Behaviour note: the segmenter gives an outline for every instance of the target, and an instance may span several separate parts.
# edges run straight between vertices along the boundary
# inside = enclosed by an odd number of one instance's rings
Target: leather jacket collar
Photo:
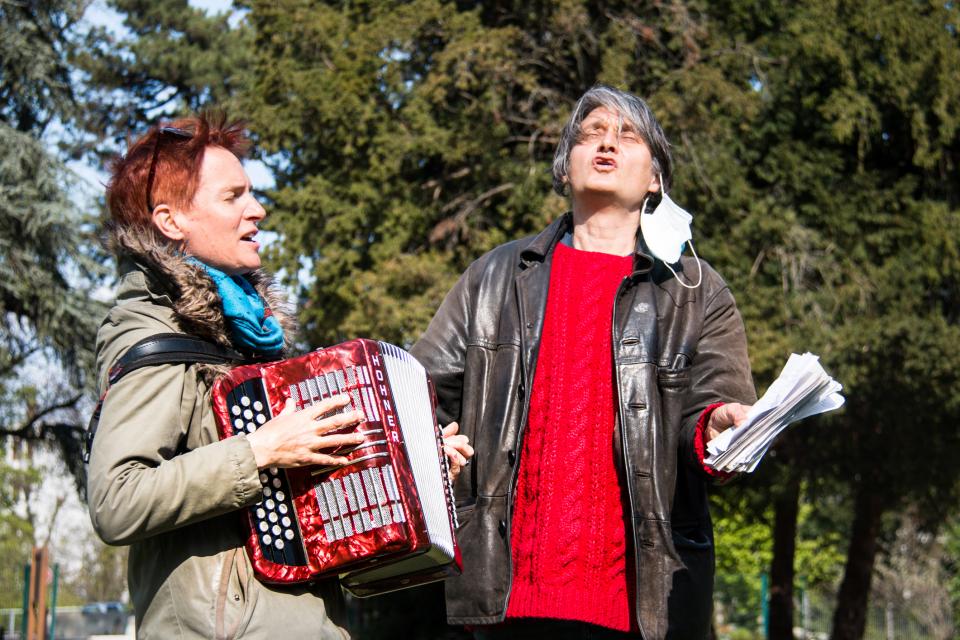
[[[530,243],[521,253],[521,259],[528,267],[531,262],[542,262],[548,256],[567,231],[572,231],[573,225],[572,211],[569,211],[562,216],[558,218],[532,239]],[[648,273],[654,267],[654,259],[650,253],[643,239],[642,233],[638,230],[634,255],[634,275]]]

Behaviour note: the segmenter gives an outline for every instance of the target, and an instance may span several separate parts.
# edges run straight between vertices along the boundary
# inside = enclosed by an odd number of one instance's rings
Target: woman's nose
[[[252,219],[259,220],[265,218],[267,214],[266,210],[256,197],[251,194],[252,201],[251,205],[247,207],[247,216]]]

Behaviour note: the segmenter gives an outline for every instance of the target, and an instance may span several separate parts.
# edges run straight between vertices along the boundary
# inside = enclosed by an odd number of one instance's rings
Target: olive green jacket
[[[348,634],[329,619],[329,608],[343,605],[337,582],[294,588],[264,586],[254,576],[243,544],[245,535],[240,510],[261,500],[261,486],[253,452],[244,435],[219,440],[210,400],[211,369],[200,365],[160,365],[139,369],[122,378],[106,395],[89,465],[88,500],[93,527],[107,544],[130,545],[128,578],[139,638],[261,638],[281,634],[287,638],[345,638]],[[121,279],[116,303],[100,327],[97,338],[97,360],[100,392],[105,391],[109,368],[136,342],[153,334],[184,331],[185,320],[176,310],[170,294],[144,268],[132,267]],[[181,287],[181,298],[196,293]],[[200,307],[211,296],[197,295]],[[213,331],[225,335],[221,326]]]

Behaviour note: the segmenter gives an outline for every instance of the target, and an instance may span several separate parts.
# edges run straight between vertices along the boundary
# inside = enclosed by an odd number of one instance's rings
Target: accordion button
[[[251,402],[249,397],[246,396],[242,396],[240,400],[241,406],[242,404],[245,408],[246,407],[250,406]]]
[[[275,508],[275,502],[271,499],[269,499],[265,501],[265,505],[267,509],[271,509],[271,510]]]
[[[285,500],[285,495],[283,491],[279,490],[275,492],[275,496],[278,501],[282,501]]]
[[[274,543],[276,548],[281,550],[284,548],[285,544],[283,540],[278,538]]]
[[[268,545],[271,544],[272,540],[273,540],[271,536],[269,534],[265,534],[262,539],[264,544]]]
[[[268,518],[271,523],[273,523],[277,522],[278,518],[277,514],[275,512],[271,512],[268,514]]]
[[[266,515],[265,509],[259,508],[256,510],[256,514],[259,519],[263,519]]]
[[[266,474],[260,473],[259,478],[262,484],[266,484],[268,482],[268,478]]]
[[[287,505],[283,503],[282,503],[278,505],[278,511],[282,514],[286,514],[288,510]]]
[[[285,527],[289,527],[291,525],[291,521],[289,517],[288,516],[284,516],[281,520],[281,524]]]
[[[280,535],[282,531],[281,527],[279,525],[275,525],[271,528],[271,532],[275,535]]]
[[[258,528],[262,531],[260,532],[265,532],[268,530],[269,526],[266,522],[262,521],[260,521]]]
[[[287,529],[284,533],[284,537],[288,540],[293,540],[294,536],[294,532],[290,529]]]
[[[500,520],[498,526],[498,531],[502,538],[506,535],[507,528],[506,523],[504,520]]]

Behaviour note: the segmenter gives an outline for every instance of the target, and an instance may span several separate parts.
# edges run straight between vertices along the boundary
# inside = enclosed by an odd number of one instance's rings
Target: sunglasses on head
[[[152,192],[157,162],[160,148],[164,140],[172,138],[180,141],[184,141],[192,139],[194,135],[192,132],[182,129],[174,127],[160,127],[153,151],[149,168],[146,189],[146,203],[148,211],[152,214],[154,207],[152,199]]]

